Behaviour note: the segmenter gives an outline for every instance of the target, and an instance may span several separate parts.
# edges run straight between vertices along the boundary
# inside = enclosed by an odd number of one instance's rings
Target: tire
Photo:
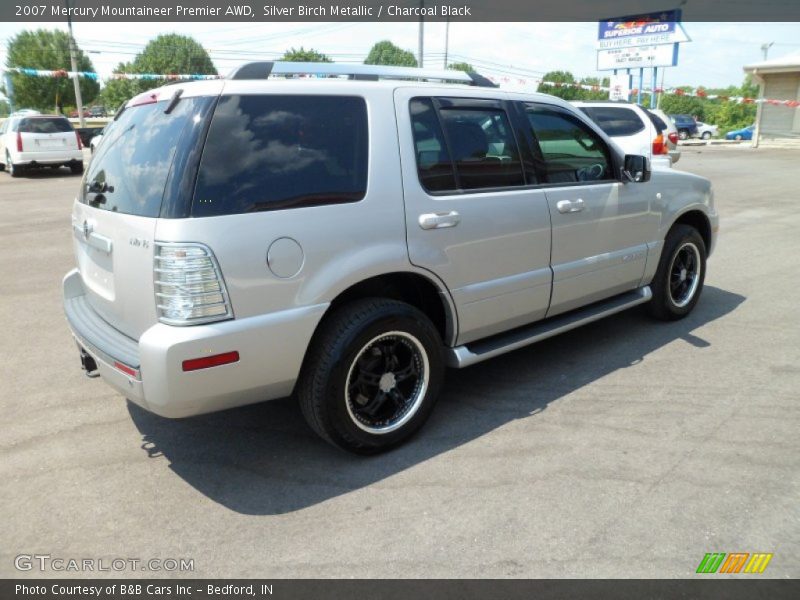
[[[742,141],[743,138],[741,134],[738,134],[734,136],[734,140],[738,141]]]
[[[674,226],[667,236],[658,267],[651,286],[653,297],[647,306],[650,313],[655,318],[667,321],[678,320],[688,315],[697,303],[702,291],[706,269],[706,246],[700,233],[693,227],[679,224]]]
[[[685,140],[689,138],[689,134],[688,131],[684,130],[680,130],[679,133],[679,137],[681,140]]]
[[[8,152],[6,152],[6,169],[11,177],[16,178],[22,176],[22,167],[18,166],[19,165],[14,165]]]
[[[73,174],[77,175],[78,174],[82,174],[84,171],[84,166],[82,162],[72,162],[74,163],[70,163],[69,167],[72,173]]]
[[[710,132],[707,131],[702,134],[702,139],[707,140],[711,138],[712,137]]]
[[[444,378],[444,366],[442,341],[436,328],[422,312],[403,302],[381,298],[366,298],[340,307],[327,317],[312,340],[296,389],[297,398],[304,416],[313,430],[332,445],[359,454],[373,454],[387,450],[407,440],[425,423],[433,409]]]

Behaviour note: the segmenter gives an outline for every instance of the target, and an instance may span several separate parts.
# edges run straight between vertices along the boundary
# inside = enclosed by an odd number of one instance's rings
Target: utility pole
[[[770,48],[775,43],[774,41],[769,43],[765,43],[761,45],[761,49],[763,54],[763,60],[766,61],[768,57],[768,52]]]
[[[420,18],[418,38],[418,67],[421,68],[423,67],[424,55],[424,17],[422,13],[424,9],[424,0],[420,0]]]
[[[77,47],[73,36],[72,21],[69,9],[71,0],[64,0],[67,11],[67,15],[69,34],[69,49],[70,53],[71,69],[75,74],[73,80],[74,90],[79,118],[79,124],[80,128],[85,128],[85,123],[79,77],[77,74],[78,68],[76,55]]]
[[[448,17],[446,21],[445,38],[444,61],[444,68],[447,69],[448,63],[449,39],[449,26],[450,22]]]

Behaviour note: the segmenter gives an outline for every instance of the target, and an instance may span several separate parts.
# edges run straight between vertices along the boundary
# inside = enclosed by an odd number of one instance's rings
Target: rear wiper
[[[183,92],[183,89],[177,89],[174,93],[169,103],[165,109],[163,114],[170,114],[180,100],[181,96]]]

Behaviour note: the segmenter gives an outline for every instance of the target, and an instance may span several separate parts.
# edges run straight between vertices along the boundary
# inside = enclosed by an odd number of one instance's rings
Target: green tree
[[[550,82],[560,85],[549,85],[540,87],[540,91],[566,100],[576,100],[582,98],[581,90],[573,85],[576,81],[574,75],[568,71],[553,71],[546,73],[543,77],[543,82]]]
[[[674,94],[666,94],[662,96],[659,107],[668,114],[686,114],[694,116],[699,120],[704,121],[710,120],[706,116],[706,104],[707,100],[697,97]]]
[[[40,29],[35,31],[22,31],[8,41],[6,65],[9,68],[20,67],[47,70],[71,70],[68,35],[65,31]],[[44,77],[32,76],[19,73],[11,73],[15,107],[32,108],[50,111],[59,103],[65,106],[76,104],[73,81],[67,77]],[[80,81],[83,103],[89,105],[97,96],[101,87],[97,81],[82,77]],[[77,54],[77,66],[79,71],[95,72],[95,70],[89,58],[78,47]]]
[[[319,62],[328,63],[333,62],[328,56],[312,48],[306,49],[301,46],[298,50],[293,47],[286,51],[280,60],[292,62]]]
[[[456,70],[467,72],[476,72],[475,67],[469,63],[465,62],[457,62],[451,63],[447,66],[447,69]]]
[[[139,82],[134,80],[118,79],[113,79],[106,82],[100,93],[100,99],[103,105],[109,109],[116,109],[124,102],[140,92]],[[115,73],[135,73],[135,69],[131,63],[119,63],[114,70]]]
[[[162,34],[150,41],[131,63],[120,63],[114,71],[120,73],[153,74],[165,75],[172,74],[193,74],[216,75],[217,71],[206,50],[191,37],[177,34]],[[133,80],[119,79],[108,81],[103,89],[101,97],[108,108],[116,108],[124,101],[139,93],[164,85],[165,79]]]
[[[416,67],[418,63],[416,58],[412,52],[403,49],[397,46],[387,39],[374,44],[363,64],[374,65],[390,65]]]

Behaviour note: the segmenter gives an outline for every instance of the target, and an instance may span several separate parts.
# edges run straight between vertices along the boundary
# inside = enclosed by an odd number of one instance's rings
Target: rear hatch
[[[58,117],[37,116],[24,118],[20,123],[18,130],[22,140],[22,152],[46,152],[69,151],[78,149],[78,138],[71,124],[66,118]]]
[[[158,217],[186,217],[200,149],[219,86],[203,86],[203,90],[213,92],[214,96],[181,97],[173,88],[166,88],[133,99],[106,130],[104,142],[98,148],[88,167],[75,203],[72,218],[76,259],[90,304],[103,319],[118,330],[135,339],[158,321],[153,279],[154,239]]]

